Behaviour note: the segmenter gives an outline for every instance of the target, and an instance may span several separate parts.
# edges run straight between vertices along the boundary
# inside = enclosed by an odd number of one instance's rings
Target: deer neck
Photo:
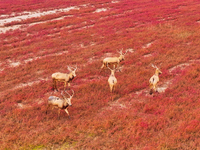
[[[64,99],[64,105],[65,107],[69,105],[68,102],[68,100],[66,99]]]
[[[118,58],[120,62],[124,59],[123,58],[121,54]]]
[[[155,73],[155,75],[159,76],[161,73],[159,70],[156,70]]]
[[[114,76],[114,71],[111,71],[111,75],[110,76],[114,77],[115,75]]]
[[[120,62],[124,60],[125,58],[124,59],[124,54],[122,54],[122,56],[121,54],[119,58]]]
[[[69,79],[73,79],[74,77],[72,73],[69,73],[68,75]]]
[[[155,75],[158,76],[159,76],[159,72],[155,72]]]

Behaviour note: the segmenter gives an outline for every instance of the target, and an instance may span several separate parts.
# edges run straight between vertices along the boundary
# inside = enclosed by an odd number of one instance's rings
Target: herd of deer
[[[55,96],[50,96],[48,99],[48,103],[46,111],[46,115],[47,113],[47,111],[50,106],[57,107],[58,109],[58,119],[60,116],[60,110],[63,109],[64,109],[70,118],[69,113],[67,109],[68,106],[72,106],[71,101],[72,98],[74,94],[74,93],[73,89],[72,92],[73,94],[71,95],[65,90],[66,88],[67,82],[70,89],[70,83],[76,76],[75,71],[76,73],[77,68],[77,64],[76,67],[69,67],[68,65],[68,69],[70,72],[69,74],[57,72],[52,74],[53,86],[53,90],[57,90],[58,92],[57,86],[57,82],[64,82],[64,92],[69,95],[69,98],[66,98],[62,90],[61,94],[63,97],[63,99]],[[112,95],[115,89],[116,83],[117,85],[117,80],[115,76],[115,73],[117,69],[120,71],[121,71],[119,68],[119,63],[124,60],[124,57],[128,50],[124,53],[123,54],[123,49],[117,53],[121,54],[120,55],[119,57],[108,57],[103,60],[103,64],[100,71],[101,72],[104,67],[107,67],[110,71],[111,69],[111,74],[108,79],[108,82],[110,89]],[[157,85],[159,81],[159,75],[162,73],[158,67],[152,64],[152,67],[156,69],[155,74],[151,77],[149,81],[150,87],[150,94],[153,94],[153,92],[158,92],[157,89]],[[113,69],[112,69],[108,66],[113,66]],[[111,97],[113,101],[113,98],[111,94],[111,96]],[[117,66],[116,68],[114,67]]]

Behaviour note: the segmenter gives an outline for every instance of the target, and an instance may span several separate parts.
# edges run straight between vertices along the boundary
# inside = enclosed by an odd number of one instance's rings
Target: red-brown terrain
[[[90,149],[137,150],[199,150],[200,146],[200,14],[200,2],[196,0],[138,0],[78,0],[74,1],[54,0],[29,1],[25,0],[16,1],[8,0],[0,2],[0,111],[0,149],[4,150],[23,149],[81,149],[86,150]],[[60,93],[63,89],[63,83],[59,84],[59,92],[53,92],[51,75],[55,72],[69,73],[68,66],[75,66],[77,64],[78,68],[76,72],[76,76],[70,86],[75,92],[72,102],[73,106],[68,108],[71,118],[69,119],[65,111],[61,111],[60,119],[57,118],[57,109],[49,110],[47,115],[45,114],[48,97],[53,95],[61,97]],[[128,50],[124,61],[120,63],[121,67],[121,72],[116,71],[115,75],[118,81],[112,100],[107,80],[110,75],[110,69],[105,69],[99,73],[104,57],[119,56],[118,50]],[[149,80],[156,70],[150,64],[156,65],[162,72],[158,86],[159,93],[149,96]]]

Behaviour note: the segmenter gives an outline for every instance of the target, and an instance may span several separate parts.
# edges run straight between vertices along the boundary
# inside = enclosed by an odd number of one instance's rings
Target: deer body
[[[152,66],[152,67],[156,68],[155,74],[151,77],[149,81],[150,85],[150,94],[152,94],[154,89],[155,92],[157,92],[157,85],[159,81],[159,75],[163,73],[159,70],[160,69],[153,65]]]
[[[64,82],[64,91],[65,89],[67,84],[67,82],[69,87],[70,87],[70,83],[74,78],[75,76],[76,78],[75,70],[76,72],[77,66],[72,72],[71,68],[68,67],[68,69],[70,72],[69,74],[58,72],[52,74],[53,86],[53,91],[55,88],[58,92],[57,85],[56,86],[57,82]]]
[[[55,96],[50,96],[48,99],[48,105],[52,105],[57,107],[61,109],[64,109],[68,107],[69,105],[67,101]]]
[[[114,92],[116,84],[117,84],[117,80],[114,74],[115,72],[115,70],[111,70],[111,74],[108,79],[109,87],[110,87],[110,91],[111,93]]]
[[[111,96],[112,101],[113,99],[112,95],[115,89],[117,82],[117,80],[115,76],[115,72],[116,70],[114,65],[114,69],[110,69],[110,67],[107,67],[111,70],[111,74],[108,79],[108,83],[110,88]]]
[[[108,57],[104,59],[103,60],[103,65],[101,67],[101,71],[105,66],[108,67],[108,65],[114,65],[112,66],[116,65],[118,69],[119,67],[119,63],[124,60],[124,56],[127,52],[127,50],[124,54],[122,51],[122,50],[119,52],[117,52],[121,54],[120,55],[119,57]]]
[[[125,59],[123,58],[125,57],[120,56],[122,57],[108,57],[103,60],[103,63],[104,65],[109,64],[115,63],[118,64]]]
[[[57,107],[58,109],[58,119],[60,116],[60,110],[62,109],[66,110],[65,111],[68,115],[69,117],[69,113],[67,109],[68,106],[72,106],[71,101],[72,98],[74,94],[74,90],[73,93],[72,97],[68,92],[67,94],[71,97],[70,98],[66,98],[63,94],[63,93],[60,94],[64,96],[62,97],[65,99],[62,99],[58,97],[54,96],[50,96],[48,99],[47,110],[46,108],[46,113],[47,115],[47,111],[50,106]]]

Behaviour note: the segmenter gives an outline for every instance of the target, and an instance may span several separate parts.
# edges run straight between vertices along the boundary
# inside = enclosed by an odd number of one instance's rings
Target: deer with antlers
[[[115,89],[117,82],[117,80],[115,76],[116,69],[114,65],[114,68],[112,69],[108,66],[107,65],[108,69],[112,70],[111,71],[111,74],[108,79],[109,86],[110,88],[110,92],[113,93]],[[112,99],[113,101],[113,96]]]
[[[64,82],[64,91],[66,87],[67,82],[68,84],[69,89],[70,87],[70,83],[76,76],[75,71],[76,73],[77,68],[77,64],[75,68],[73,67],[70,68],[68,65],[68,69],[70,72],[69,74],[58,72],[52,74],[53,86],[53,91],[55,88],[58,92],[57,85],[56,86],[57,82]],[[75,70],[70,69],[72,68]]]
[[[101,71],[105,66],[108,67],[108,65],[114,65],[112,66],[116,65],[118,69],[119,67],[119,63],[125,59],[125,57],[124,57],[128,51],[128,50],[124,53],[123,54],[123,49],[120,51],[116,51],[121,55],[118,57],[108,57],[103,60],[103,65],[101,67],[100,73]]]
[[[153,91],[158,92],[157,89],[157,85],[159,81],[159,75],[162,74],[162,73],[158,67],[152,64],[152,67],[156,69],[155,74],[151,77],[149,81],[150,85],[150,94],[154,93],[153,92]]]
[[[72,93],[73,93],[71,96],[66,90],[65,93],[67,93],[69,96],[69,98],[66,98],[62,90],[61,94],[63,97],[63,99],[55,96],[51,96],[48,98],[48,102],[46,110],[46,115],[47,113],[47,111],[50,106],[57,107],[58,109],[58,120],[60,117],[60,110],[63,108],[68,115],[70,119],[69,113],[67,109],[68,106],[72,106],[71,101],[72,98],[74,94],[74,91],[72,89]]]

